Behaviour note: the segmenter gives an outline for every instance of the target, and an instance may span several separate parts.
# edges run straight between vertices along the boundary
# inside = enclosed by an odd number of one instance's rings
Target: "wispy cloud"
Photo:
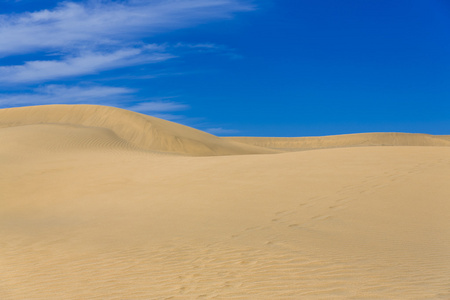
[[[228,135],[235,134],[239,132],[238,130],[228,129],[223,128],[221,127],[217,127],[215,128],[209,128],[205,129],[205,131],[211,134],[218,135]]]
[[[20,64],[11,64],[0,62],[0,83],[27,83],[46,82],[70,77],[87,75],[123,67],[164,61],[177,56],[171,52],[180,47],[200,49],[219,52],[224,47],[208,43],[200,44],[178,44],[172,47],[153,44],[143,46],[142,39],[148,38],[157,33],[175,29],[193,26],[210,20],[228,18],[237,12],[250,10],[254,8],[243,0],[182,0],[160,1],[128,0],[122,1],[102,0],[92,0],[79,2],[62,2],[54,8],[33,12],[5,15],[0,15],[0,57],[23,54],[41,55],[40,59],[25,60]],[[50,60],[41,54],[55,54],[59,54]]]
[[[168,100],[165,98],[156,98],[147,100],[149,101],[139,103],[131,106],[128,106],[127,109],[138,112],[149,113],[147,112],[157,113],[173,111],[180,111],[185,110],[189,108],[189,106],[185,104]]]
[[[94,104],[106,100],[111,104],[118,104],[125,100],[132,99],[132,94],[136,92],[135,90],[121,87],[95,86],[76,86],[54,85],[46,85],[30,90],[30,91],[18,93],[0,94],[0,107],[4,108],[16,106],[37,105],[56,104]]]
[[[77,86],[55,85],[45,85],[20,93],[0,94],[0,108],[4,108],[20,106],[37,105],[62,104],[97,104],[102,103],[113,106],[151,115],[165,119],[174,120],[184,120],[184,116],[173,114],[175,112],[179,112],[189,109],[189,105],[173,100],[177,97],[153,97],[146,99],[140,99],[136,96],[137,90],[123,87],[99,86]]]
[[[63,50],[70,51],[75,48],[82,49],[86,47],[93,48],[108,45],[118,45],[126,43],[133,43],[137,40],[163,31],[193,26],[210,20],[228,18],[234,13],[254,9],[251,5],[238,0],[191,0],[157,1],[129,0],[127,1],[99,1],[75,2],[63,2],[51,10],[44,10],[13,15],[0,15],[0,39],[2,43],[0,50],[0,56],[25,53],[42,50]]]
[[[212,43],[196,43],[196,44],[180,42],[171,47],[178,50],[183,49],[187,49],[193,52],[201,54],[218,54],[222,55],[227,56],[231,59],[243,59],[242,55],[236,53],[236,50],[229,47],[225,45],[220,45]]]
[[[69,56],[59,60],[48,60],[28,61],[21,65],[4,66],[0,67],[0,83],[15,83],[38,82],[82,75],[93,74],[101,71],[140,64],[160,62],[174,57],[173,55],[161,52],[161,47],[154,45],[148,45],[140,48],[125,48],[110,53],[90,52],[83,53],[76,56]]]
[[[0,14],[0,108],[16,106],[54,104],[96,104],[111,105],[177,121],[189,119],[174,113],[186,110],[190,107],[171,98],[153,98],[140,91],[126,87],[106,86],[90,83],[86,80],[98,82],[117,82],[121,76],[126,77],[124,84],[133,77],[126,74],[112,73],[101,73],[105,71],[134,66],[137,71],[134,77],[144,79],[161,77],[161,69],[154,72],[149,68],[136,69],[141,66],[154,63],[160,63],[193,53],[211,53],[235,58],[239,57],[234,49],[212,43],[163,43],[157,44],[148,42],[157,34],[194,26],[211,21],[230,18],[237,13],[254,10],[253,0],[75,0],[59,2],[56,6],[37,11],[11,14]],[[73,85],[67,84],[67,79],[83,80],[84,84]],[[193,70],[174,70],[173,74],[184,74]],[[8,90],[2,93],[1,89]]]

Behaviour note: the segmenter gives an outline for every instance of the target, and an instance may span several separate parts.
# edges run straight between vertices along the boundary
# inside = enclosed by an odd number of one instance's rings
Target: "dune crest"
[[[396,133],[368,133],[313,137],[218,137],[190,127],[142,114],[113,107],[94,105],[46,105],[38,106],[0,109],[0,128],[10,128],[15,127],[14,133],[17,137],[24,134],[22,140],[30,141],[35,140],[39,149],[44,145],[39,140],[47,140],[47,148],[59,149],[64,146],[64,142],[69,145],[96,147],[100,146],[117,147],[139,150],[195,156],[237,155],[248,154],[264,154],[330,148],[373,146],[436,146],[445,147],[450,146],[450,136],[438,136],[426,134]],[[27,130],[16,129],[27,125]],[[3,141],[8,133],[3,131]],[[68,141],[67,136],[76,140]]]
[[[226,140],[196,129],[168,121],[118,108],[94,105],[46,105],[40,106],[0,109],[0,128],[36,125],[59,125],[77,127],[89,127],[97,130],[101,129],[108,131],[108,135],[112,134],[133,147],[145,150],[198,156],[244,154],[276,153],[276,151]],[[34,132],[39,131],[35,127]]]
[[[329,136],[309,137],[226,137],[225,140],[238,142],[256,146],[286,151],[296,151],[313,149],[330,148],[369,146],[450,146],[450,140],[449,136],[440,136],[425,134],[399,133],[382,132],[380,133],[370,133],[350,134]]]

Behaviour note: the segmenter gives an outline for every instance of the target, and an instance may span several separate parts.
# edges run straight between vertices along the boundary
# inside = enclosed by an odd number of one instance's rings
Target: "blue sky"
[[[57,104],[94,104],[115,106],[167,119],[219,135],[272,136],[304,136],[387,131],[450,134],[450,3],[446,0],[296,0],[180,0],[64,1],[2,0],[0,4],[0,108],[30,105]]]

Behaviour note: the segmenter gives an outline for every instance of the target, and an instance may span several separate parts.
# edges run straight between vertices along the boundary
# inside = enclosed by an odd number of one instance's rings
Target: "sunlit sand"
[[[383,299],[450,299],[450,137],[418,134],[380,133],[304,138],[221,138],[181,125],[117,108],[84,105],[70,106],[55,105],[5,109],[0,111],[0,299]]]

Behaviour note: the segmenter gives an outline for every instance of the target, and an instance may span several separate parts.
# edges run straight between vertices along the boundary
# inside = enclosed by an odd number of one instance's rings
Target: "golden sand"
[[[448,137],[383,133],[316,138],[305,145],[303,138],[220,138],[188,127],[116,108],[93,106],[43,106],[0,110],[0,299],[353,299],[450,299],[450,150]],[[329,148],[310,151],[284,152],[279,149],[302,150],[311,148]]]

